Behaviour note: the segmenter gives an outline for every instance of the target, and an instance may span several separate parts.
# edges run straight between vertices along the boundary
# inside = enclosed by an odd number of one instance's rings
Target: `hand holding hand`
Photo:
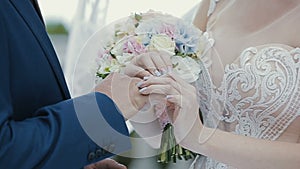
[[[124,71],[124,73],[131,77],[137,77],[142,78],[146,76],[152,76],[150,75],[159,76],[166,73],[171,71],[172,67],[172,63],[170,57],[172,56],[168,53],[163,51],[154,51],[152,52],[144,53],[140,55],[134,57],[131,62],[127,65]]]
[[[177,141],[181,143],[184,147],[187,147],[190,140],[195,139],[193,137],[199,134],[201,129],[202,128],[202,124],[200,120],[199,111],[199,107],[196,96],[196,91],[195,87],[186,82],[174,74],[170,73],[165,75],[158,77],[151,76],[140,85],[141,89],[140,92],[145,95],[150,94],[161,94],[166,96],[167,101],[175,105],[175,110],[173,115],[173,119],[174,131]],[[199,133],[195,134],[194,132],[199,132]]]
[[[123,114],[123,116],[127,119],[129,119],[145,106],[145,104],[151,102],[151,100],[160,100],[164,99],[164,96],[159,94],[155,94],[151,95],[151,97],[145,95],[141,95],[137,84],[142,80],[138,78],[132,78],[126,75],[121,74],[117,73],[113,73],[108,76],[97,86],[96,85],[95,91],[103,93],[110,97],[116,104]]]
[[[127,169],[127,167],[119,163],[114,160],[110,159],[105,159],[103,160],[102,160],[98,162],[94,163],[84,167],[84,169]]]

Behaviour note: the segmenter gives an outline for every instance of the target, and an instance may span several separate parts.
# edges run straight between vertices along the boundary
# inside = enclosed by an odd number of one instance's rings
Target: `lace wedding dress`
[[[211,0],[206,34],[210,37],[210,47],[202,57],[203,63],[201,67],[202,71],[200,77],[196,85],[199,97],[200,106],[203,116],[205,125],[210,127],[219,129],[241,135],[255,138],[271,140],[277,140],[300,114],[300,60],[300,49],[285,44],[283,38],[287,34],[281,33],[285,26],[299,18],[300,8],[296,7],[274,20],[269,24],[256,31],[246,35],[238,31],[231,31],[230,27],[217,27],[227,20],[231,13],[235,8],[239,10],[236,5],[234,0]],[[227,169],[232,167],[214,160],[208,157],[200,156],[194,162],[191,167],[197,169],[203,168],[210,169]]]

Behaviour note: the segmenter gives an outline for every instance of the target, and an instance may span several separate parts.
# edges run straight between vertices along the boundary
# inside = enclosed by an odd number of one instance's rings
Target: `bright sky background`
[[[199,2],[201,0],[110,0],[109,5],[106,22],[109,23],[115,20],[129,15],[133,12],[144,12],[150,9],[161,11],[180,17],[181,16]],[[77,8],[77,4],[79,0],[38,0],[44,17],[47,19],[60,19],[68,24],[71,22]]]

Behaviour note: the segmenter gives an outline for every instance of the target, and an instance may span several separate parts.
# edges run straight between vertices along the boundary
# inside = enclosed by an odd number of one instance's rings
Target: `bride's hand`
[[[199,135],[201,131],[202,125],[199,114],[199,106],[197,100],[196,91],[195,87],[191,85],[172,73],[167,74],[159,77],[152,76],[148,78],[142,83],[140,83],[140,93],[145,95],[150,94],[162,94],[166,96],[167,101],[175,105],[175,110],[173,115],[173,119],[174,131],[177,141],[181,143],[185,147],[189,148],[191,142],[193,142],[195,135]]]
[[[151,76],[151,75],[155,76],[159,76],[166,73],[171,71],[172,69],[172,63],[170,57],[172,56],[168,53],[163,51],[151,51],[153,52],[144,53],[140,55],[134,57],[130,63],[125,66],[124,73],[127,75],[131,77],[137,77],[142,78],[146,76]]]

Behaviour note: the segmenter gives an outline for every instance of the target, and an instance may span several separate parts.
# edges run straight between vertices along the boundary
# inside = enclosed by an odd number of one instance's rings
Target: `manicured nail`
[[[145,81],[149,79],[150,77],[151,76],[147,76],[143,77],[143,81],[144,79]]]
[[[155,70],[154,73],[156,76],[161,76],[162,74],[157,70]]]
[[[147,87],[145,87],[139,90],[140,93],[144,93],[147,89]]]
[[[141,81],[136,84],[137,87],[141,87],[144,83],[145,82]]]
[[[173,96],[169,95],[167,95],[166,98],[167,100],[173,98]]]

